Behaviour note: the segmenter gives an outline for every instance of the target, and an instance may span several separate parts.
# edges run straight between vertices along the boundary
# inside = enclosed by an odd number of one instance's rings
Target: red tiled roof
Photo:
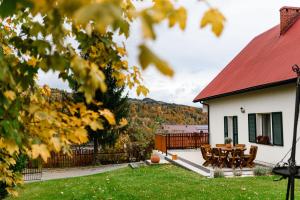
[[[285,34],[280,36],[280,24],[254,38],[209,84],[195,97],[194,102],[200,101],[225,95],[239,92],[251,89],[284,82],[291,81],[297,77],[290,67],[295,64],[300,64],[300,20],[297,20],[289,29]]]

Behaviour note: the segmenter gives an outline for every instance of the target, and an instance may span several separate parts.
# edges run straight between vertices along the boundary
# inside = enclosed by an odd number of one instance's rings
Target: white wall
[[[204,102],[209,104],[210,130],[210,142],[213,146],[218,143],[224,143],[224,116],[238,116],[238,131],[239,143],[246,144],[249,150],[250,145],[253,144],[258,146],[257,160],[263,162],[275,164],[280,160],[291,147],[294,117],[295,95],[295,83],[286,85],[249,92],[211,100]],[[283,130],[284,146],[273,146],[249,143],[248,136],[248,113],[270,113],[272,112],[282,112],[283,124]],[[296,155],[297,163],[300,163],[300,141],[297,146],[298,149]],[[240,111],[241,107],[245,108],[245,114]],[[300,137],[300,127],[298,130],[298,134]],[[290,156],[287,156],[287,160]]]

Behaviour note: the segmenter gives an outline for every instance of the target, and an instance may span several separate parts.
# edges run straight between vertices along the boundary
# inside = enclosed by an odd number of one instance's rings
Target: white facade
[[[257,161],[274,164],[281,160],[284,155],[288,152],[291,147],[293,130],[295,103],[295,82],[294,84],[290,84],[252,91],[234,95],[212,99],[204,102],[204,103],[209,105],[209,120],[210,142],[213,145],[220,143],[224,143],[224,116],[237,116],[238,120],[238,143],[242,144],[246,144],[249,150],[250,145],[258,145]],[[283,146],[263,145],[249,142],[248,119],[248,113],[271,113],[273,112],[282,112],[283,138]],[[297,146],[296,159],[297,163],[300,163],[300,141]],[[230,134],[232,127],[228,127],[229,137],[233,138]],[[300,128],[298,128],[298,134],[300,137]],[[285,160],[286,162],[290,155],[289,154]],[[241,110],[241,106],[244,110],[244,114]]]

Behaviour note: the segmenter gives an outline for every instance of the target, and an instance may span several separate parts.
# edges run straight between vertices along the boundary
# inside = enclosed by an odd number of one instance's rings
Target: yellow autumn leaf
[[[18,195],[18,193],[14,188],[8,187],[7,186],[6,190],[8,193],[14,197],[17,197]]]
[[[148,96],[146,95],[150,92],[149,91],[145,86],[140,85],[138,86],[136,91],[138,96],[141,94],[145,95],[143,96]]]
[[[5,161],[11,165],[15,165],[16,164],[16,160],[13,158],[6,158],[8,159],[4,158]]]
[[[51,90],[49,86],[48,85],[44,85],[42,89],[44,95],[47,95],[45,96],[50,97],[51,95]]]
[[[107,109],[103,109],[105,110],[101,110],[100,113],[109,123],[109,124],[114,125],[116,124],[115,118],[113,113]]]
[[[187,12],[185,8],[184,7],[180,7],[177,11],[178,18],[178,22],[181,29],[184,30],[186,26],[187,16]]]
[[[32,158],[35,159],[39,157],[39,156],[46,162],[48,161],[46,160],[50,157],[50,153],[46,145],[44,144],[33,144],[31,147]]]
[[[186,26],[187,16],[187,12],[185,8],[183,7],[181,7],[175,11],[171,14],[169,16],[169,27],[173,27],[176,23],[178,23],[181,29],[184,30]]]
[[[13,52],[10,47],[9,47],[5,45],[2,46],[3,52],[6,56],[7,55],[14,53]]]
[[[6,98],[11,101],[15,100],[16,96],[15,92],[11,90],[7,90],[9,91],[6,91],[3,93]]]
[[[79,144],[86,143],[88,140],[87,132],[85,128],[77,128],[74,133],[74,134],[69,137],[71,137],[70,139],[75,143]]]
[[[210,9],[204,13],[204,15],[201,21],[201,28],[203,28],[210,24],[212,26],[212,30],[215,34],[215,35],[219,37],[221,34],[224,28],[224,24],[226,20],[224,16],[219,10],[215,8],[212,8]]]
[[[101,122],[99,121],[93,121],[88,125],[90,126],[92,130],[96,131],[97,130],[104,129],[104,128]]]
[[[131,89],[132,89],[134,85],[132,82],[128,82],[127,84],[130,90]]]
[[[172,77],[174,74],[174,72],[167,62],[161,59],[155,54],[146,46],[142,44],[142,45],[139,46],[140,50],[139,59],[139,61],[143,69],[146,69],[149,65],[153,64],[162,74]]]
[[[19,152],[19,148],[17,144],[12,140],[5,140],[4,142],[3,140],[3,145],[1,145],[1,140],[0,143],[0,147],[2,146],[7,150],[10,155],[14,154],[15,152]]]
[[[33,103],[29,105],[28,113],[29,112],[31,114],[33,114],[41,108],[36,104],[33,104]]]
[[[117,47],[117,50],[120,55],[123,56],[127,55],[126,49],[121,47]]]
[[[142,27],[144,38],[156,39],[156,35],[153,27],[154,23],[154,22],[150,15],[146,12],[142,12],[141,15]]]
[[[59,138],[56,137],[52,137],[50,140],[55,151],[58,152],[61,150],[61,144]]]
[[[123,118],[119,121],[119,125],[122,127],[126,126],[128,123],[128,121],[124,118]]]
[[[34,57],[31,57],[27,62],[28,65],[31,66],[35,67],[37,63],[38,60]]]

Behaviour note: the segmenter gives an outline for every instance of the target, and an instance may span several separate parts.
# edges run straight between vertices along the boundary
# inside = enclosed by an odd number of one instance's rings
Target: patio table
[[[245,147],[216,147],[222,150],[221,151],[224,153],[225,157],[226,155],[225,164],[228,168],[229,166],[229,155],[232,154],[233,151],[237,149],[242,150],[243,152],[248,149]]]
[[[243,151],[247,150],[247,149],[245,146],[244,148],[240,147],[229,147],[231,148],[227,147],[218,147],[216,148],[220,148],[222,151],[231,153],[233,150],[239,149]]]

